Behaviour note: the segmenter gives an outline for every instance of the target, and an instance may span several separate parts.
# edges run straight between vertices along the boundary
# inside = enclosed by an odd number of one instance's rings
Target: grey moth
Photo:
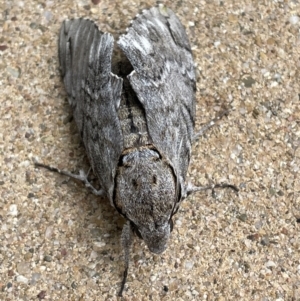
[[[161,5],[145,10],[133,20],[126,33],[120,36],[116,44],[121,54],[119,58],[113,58],[114,39],[111,34],[101,32],[93,21],[82,19],[65,20],[61,27],[59,38],[59,59],[62,77],[75,120],[87,153],[91,167],[99,182],[101,189],[97,190],[89,183],[86,174],[76,175],[37,163],[36,164],[81,180],[97,195],[107,196],[112,206],[127,220],[122,232],[121,241],[125,256],[125,270],[120,292],[122,296],[128,271],[130,247],[134,233],[143,239],[151,252],[159,254],[165,250],[173,227],[172,219],[182,201],[189,193],[213,187],[195,187],[185,182],[190,159],[192,142],[194,137],[195,111],[195,98],[196,84],[193,59],[190,44],[183,25],[171,10]],[[205,127],[214,125],[214,120]]]

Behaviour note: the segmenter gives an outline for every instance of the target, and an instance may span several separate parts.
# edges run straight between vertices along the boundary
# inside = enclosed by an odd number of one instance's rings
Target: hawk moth
[[[121,240],[125,255],[125,269],[121,289],[119,295],[122,295],[128,272],[130,247],[134,233],[143,239],[151,252],[159,254],[165,250],[173,227],[172,217],[178,210],[180,203],[190,193],[213,187],[196,187],[186,183],[186,176],[190,160],[192,142],[194,138],[196,81],[192,53],[188,38],[183,25],[171,10],[161,5],[144,11],[133,20],[126,33],[119,37],[117,45],[123,54],[121,62],[115,63],[113,57],[114,39],[111,34],[101,32],[93,21],[82,19],[65,20],[61,27],[59,38],[59,59],[62,77],[75,120],[87,153],[91,166],[102,188],[98,191],[89,183],[85,174],[76,175],[38,163],[36,164],[83,181],[95,194],[107,197],[112,205],[127,221],[122,231]],[[229,187],[232,185],[216,185],[215,187]],[[213,120],[205,129],[213,125]]]

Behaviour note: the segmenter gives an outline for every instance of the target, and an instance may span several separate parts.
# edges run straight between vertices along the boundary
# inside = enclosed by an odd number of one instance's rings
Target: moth
[[[61,26],[59,38],[59,59],[62,77],[75,120],[87,153],[91,167],[99,182],[101,189],[97,191],[89,182],[85,173],[76,175],[54,168],[50,169],[83,181],[95,194],[108,197],[111,205],[127,220],[122,231],[121,242],[125,256],[125,270],[119,295],[122,295],[128,272],[130,248],[134,233],[143,239],[151,252],[159,254],[166,249],[173,226],[172,218],[177,212],[181,203],[190,193],[214,187],[196,187],[185,182],[190,159],[192,143],[198,134],[194,135],[195,115],[195,100],[196,82],[193,58],[188,37],[182,24],[173,12],[161,5],[144,11],[133,20],[126,33],[120,36],[116,44],[122,53],[120,61],[113,57],[114,39],[110,33],[101,32],[93,21],[82,19],[65,20]],[[214,125],[214,120],[205,127]],[[49,167],[42,164],[37,166]]]

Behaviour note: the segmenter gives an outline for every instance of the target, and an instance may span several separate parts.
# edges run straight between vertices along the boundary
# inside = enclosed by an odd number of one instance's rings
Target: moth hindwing
[[[134,19],[126,34],[120,36],[117,42],[120,52],[120,59],[113,57],[114,40],[111,34],[101,32],[92,21],[83,19],[65,20],[62,25],[59,38],[59,58],[63,80],[76,123],[85,147],[91,166],[101,185],[101,193],[105,194],[110,202],[127,221],[122,233],[121,240],[125,255],[125,271],[120,294],[122,294],[126,279],[129,261],[129,253],[133,232],[143,239],[151,252],[160,253],[165,250],[173,227],[172,217],[177,211],[180,203],[187,193],[185,182],[190,157],[195,119],[195,80],[194,65],[189,41],[183,25],[171,10],[163,6],[159,6],[144,11]]]

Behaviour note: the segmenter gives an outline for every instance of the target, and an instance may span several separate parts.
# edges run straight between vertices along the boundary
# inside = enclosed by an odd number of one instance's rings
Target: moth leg
[[[186,188],[186,194],[187,196],[193,193],[206,190],[212,190],[212,191],[214,195],[214,190],[217,188],[229,188],[233,190],[234,190],[237,194],[239,190],[235,185],[227,184],[215,184],[207,186],[194,186],[193,184],[189,183],[188,184]]]
[[[223,116],[228,114],[229,110],[224,110],[220,115],[215,118],[204,125],[198,132],[193,135],[192,141],[194,142],[208,130],[216,124],[216,122],[220,120]]]
[[[130,250],[132,242],[132,230],[131,226],[130,221],[127,221],[125,225],[123,226],[121,238],[121,244],[124,251],[125,271],[124,269],[122,284],[121,283],[121,288],[118,295],[121,296],[125,287],[125,285],[127,278],[129,266],[130,252]]]
[[[67,171],[61,170],[57,168],[40,163],[36,162],[34,163],[36,167],[41,167],[49,170],[53,172],[57,172],[58,173],[69,177],[80,181],[84,183],[86,187],[90,189],[92,192],[94,194],[98,196],[105,196],[105,193],[103,189],[100,189],[98,190],[92,186],[92,185],[88,180],[88,178],[87,178],[90,172],[91,168],[89,170],[87,174],[82,170],[79,171],[79,175],[71,173]]]

